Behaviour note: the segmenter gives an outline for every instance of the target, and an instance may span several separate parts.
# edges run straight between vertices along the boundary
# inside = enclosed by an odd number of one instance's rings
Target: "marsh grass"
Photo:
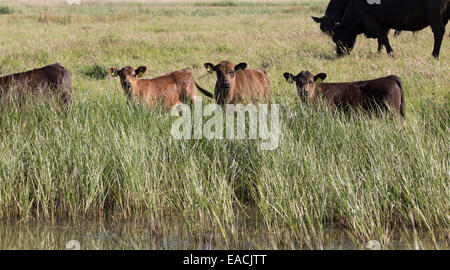
[[[395,248],[396,241],[405,242],[404,248],[448,248],[450,196],[449,183],[449,43],[444,39],[439,62],[431,58],[432,34],[428,28],[414,36],[405,31],[398,39],[391,38],[397,58],[376,54],[376,41],[359,38],[354,51],[350,56],[337,60],[330,38],[323,35],[309,16],[320,14],[325,8],[324,1],[297,4],[283,3],[260,5],[224,1],[224,6],[216,7],[195,3],[170,5],[91,3],[73,6],[14,6],[19,12],[0,17],[2,28],[0,74],[9,74],[60,61],[72,73],[74,102],[69,114],[61,113],[56,103],[46,99],[31,100],[19,106],[16,102],[2,103],[0,118],[0,218],[9,221],[39,221],[80,223],[87,219],[145,222],[161,235],[167,235],[166,224],[177,224],[197,240],[205,239],[212,234],[221,239],[226,247],[236,247],[242,234],[240,216],[257,221],[256,227],[270,239],[270,248],[326,248],[330,239],[329,228],[339,228],[358,247],[363,248],[367,240],[378,239],[384,248]],[[172,70],[190,67],[198,83],[208,89],[213,90],[215,77],[207,75],[201,64],[207,62],[218,62],[224,59],[249,63],[249,67],[265,67],[271,79],[274,102],[281,105],[281,142],[277,151],[262,151],[255,140],[175,140],[169,135],[174,118],[161,109],[127,105],[118,81],[107,76],[108,66],[148,66],[147,77],[154,77]],[[328,81],[362,80],[392,74],[401,76],[406,94],[406,120],[400,121],[393,116],[371,117],[358,111],[348,115],[300,103],[293,87],[284,81],[282,72],[295,73],[307,69],[314,73],[328,72]],[[223,24],[224,19],[233,23]]]

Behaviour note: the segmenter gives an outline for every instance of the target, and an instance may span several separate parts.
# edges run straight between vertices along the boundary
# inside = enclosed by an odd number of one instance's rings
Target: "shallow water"
[[[299,240],[282,235],[276,235],[268,231],[250,231],[246,229],[240,232],[236,232],[226,240],[219,232],[203,232],[199,234],[195,234],[177,225],[166,228],[161,232],[144,223],[112,223],[87,222],[80,224],[70,224],[56,225],[32,223],[3,223],[0,227],[0,249],[78,249],[87,250],[136,249],[154,250],[193,249],[205,250],[224,249],[351,249],[366,249],[367,243],[352,240],[352,236],[345,231],[330,228],[323,233],[319,239],[310,239],[309,245],[299,246]],[[436,243],[424,236],[414,238],[406,234],[398,235],[396,239],[381,244],[380,249],[433,249],[440,248],[449,249],[449,237],[448,232],[442,232],[439,236]]]

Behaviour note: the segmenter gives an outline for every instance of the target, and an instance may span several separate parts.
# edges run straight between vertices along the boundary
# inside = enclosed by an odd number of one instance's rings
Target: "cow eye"
[[[234,72],[230,72],[230,76],[233,77],[234,77],[235,73]]]

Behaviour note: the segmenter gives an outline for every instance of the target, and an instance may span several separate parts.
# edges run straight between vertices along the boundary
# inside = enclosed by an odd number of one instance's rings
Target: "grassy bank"
[[[326,4],[322,1],[268,4],[240,3],[218,7],[210,4],[93,4],[50,6],[8,5],[8,12],[0,16],[2,31],[0,39],[0,75],[31,69],[58,61],[72,72],[74,104],[70,113],[63,115],[52,101],[29,102],[21,107],[14,103],[2,104],[0,116],[0,218],[9,221],[44,221],[57,222],[61,219],[75,223],[106,219],[145,221],[164,232],[163,225],[174,219],[200,238],[214,230],[229,244],[238,236],[240,227],[238,213],[248,212],[249,219],[257,219],[260,227],[272,235],[280,247],[321,248],[329,227],[344,229],[357,244],[376,238],[386,247],[399,235],[414,247],[414,239],[422,249],[419,235],[431,239],[431,248],[448,248],[450,198],[449,163],[449,39],[444,40],[439,62],[431,58],[433,34],[428,28],[414,36],[408,32],[391,41],[397,58],[376,54],[376,41],[359,38],[354,52],[346,58],[336,59],[332,40],[323,34],[309,16],[323,14]],[[207,74],[201,65],[206,62],[216,63],[224,59],[248,63],[250,67],[265,67],[271,79],[274,101],[281,105],[281,142],[276,151],[262,151],[255,140],[174,140],[169,132],[175,118],[164,112],[147,108],[127,106],[119,82],[106,76],[107,66],[147,65],[147,76],[156,76],[172,70],[190,67],[198,83],[208,89],[213,90],[215,76]],[[402,78],[406,97],[406,119],[402,125],[390,118],[381,119],[355,113],[350,118],[300,103],[293,87],[284,81],[283,72],[295,73],[307,69],[314,73],[328,72],[327,81],[363,80],[393,74]]]

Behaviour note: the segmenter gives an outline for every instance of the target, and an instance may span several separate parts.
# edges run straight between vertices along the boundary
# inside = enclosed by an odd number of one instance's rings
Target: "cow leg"
[[[434,36],[434,47],[433,51],[432,56],[436,58],[439,58],[440,48],[442,43],[443,37],[445,33],[445,28],[441,20],[438,20],[431,25],[431,26]]]
[[[388,31],[382,31],[378,32],[380,33],[378,37],[378,42],[385,46],[386,48],[387,53],[392,56],[394,56],[393,50],[391,46],[390,45],[388,37]]]
[[[381,52],[383,46],[387,47],[386,48],[387,53],[393,56],[393,51],[390,45],[388,38],[389,29],[386,29],[379,23],[373,18],[369,19],[368,18],[365,22],[366,26],[371,33],[376,33],[376,35],[378,42],[378,51]]]
[[[380,39],[377,39],[378,43],[378,47],[377,52],[380,53],[382,52],[383,46],[383,45],[380,41]]]

